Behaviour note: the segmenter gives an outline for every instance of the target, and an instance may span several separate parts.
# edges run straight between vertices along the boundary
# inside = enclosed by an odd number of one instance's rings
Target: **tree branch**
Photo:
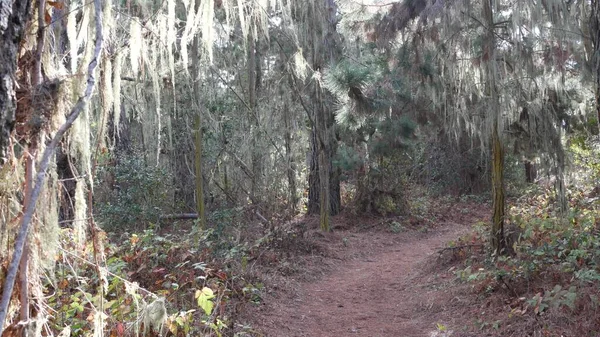
[[[12,260],[9,266],[6,278],[3,287],[2,297],[0,301],[0,331],[3,331],[4,324],[14,285],[19,264],[23,254],[23,250],[36,205],[41,193],[51,157],[54,153],[56,148],[64,135],[85,108],[91,97],[96,82],[94,74],[98,64],[98,59],[102,49],[103,40],[102,19],[102,9],[101,0],[94,0],[96,27],[96,37],[94,55],[88,67],[88,77],[85,91],[83,96],[81,96],[73,107],[64,124],[60,127],[51,141],[44,151],[35,180],[35,184],[28,204],[26,205],[25,212],[22,217],[19,231],[15,243],[15,249]]]

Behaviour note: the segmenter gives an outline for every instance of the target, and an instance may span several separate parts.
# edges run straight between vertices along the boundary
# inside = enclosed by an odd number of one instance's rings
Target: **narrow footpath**
[[[453,307],[465,305],[458,296],[447,289],[453,278],[452,273],[444,270],[440,273],[435,262],[440,248],[468,232],[475,214],[469,214],[462,223],[448,222],[433,229],[427,233],[409,232],[394,234],[363,232],[342,233],[348,236],[348,245],[353,245],[357,251],[361,246],[373,247],[373,240],[380,242],[379,248],[363,256],[343,261],[329,272],[311,282],[300,282],[294,294],[268,300],[260,310],[257,328],[268,337],[338,337],[342,336],[397,337],[450,336],[450,331],[444,331],[447,320],[451,320]],[[451,336],[461,335],[456,333]]]

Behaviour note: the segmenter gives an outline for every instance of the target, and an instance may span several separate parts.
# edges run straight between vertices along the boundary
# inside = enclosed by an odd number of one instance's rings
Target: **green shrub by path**
[[[133,156],[123,156],[115,165],[99,165],[97,177],[97,185],[103,189],[96,194],[95,207],[95,213],[97,220],[106,231],[124,231],[144,228],[149,223],[157,223],[159,216],[169,208],[169,194],[172,179],[165,169],[146,164],[141,156],[131,155]]]
[[[570,211],[561,217],[553,190],[539,188],[531,189],[510,207],[508,223],[509,252],[508,256],[494,256],[487,251],[475,250],[471,247],[487,247],[489,224],[483,222],[475,225],[475,231],[454,244],[448,250],[461,259],[463,265],[453,270],[458,281],[472,284],[474,292],[485,297],[499,296],[511,305],[505,323],[500,326],[509,330],[512,323],[523,321],[525,316],[534,316],[550,329],[577,329],[583,335],[595,325],[590,315],[600,308],[596,293],[600,278],[600,201],[586,196],[582,189],[572,186],[569,190]],[[561,325],[565,319],[574,323],[568,327]],[[507,330],[499,332],[507,335],[511,332]]]

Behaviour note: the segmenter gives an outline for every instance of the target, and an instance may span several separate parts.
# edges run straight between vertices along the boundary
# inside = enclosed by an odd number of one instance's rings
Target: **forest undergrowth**
[[[207,230],[197,231],[193,220],[150,223],[146,229],[135,229],[117,234],[103,234],[103,253],[106,257],[106,270],[94,262],[94,246],[90,243],[85,248],[75,247],[72,230],[62,229],[62,242],[55,273],[44,286],[49,305],[54,310],[48,328],[56,334],[69,329],[71,336],[85,336],[103,324],[109,336],[165,335],[174,336],[207,335],[222,336],[261,336],[245,319],[245,310],[262,304],[265,294],[280,291],[293,291],[292,280],[312,281],[332,269],[334,265],[349,258],[347,233],[358,232],[367,237],[372,233],[400,235],[405,232],[426,233],[434,228],[437,220],[457,202],[452,199],[433,201],[421,197],[413,204],[414,214],[401,216],[357,216],[349,210],[333,219],[333,233],[320,232],[318,217],[302,216],[285,221],[275,219],[271,221],[256,216],[256,210],[249,207],[232,208],[213,212],[209,221],[211,225]],[[366,241],[355,254],[367,254],[372,249]]]
[[[600,230],[598,226],[599,202],[594,190],[570,190],[571,211],[563,216],[557,212],[552,191],[532,184],[525,195],[511,200],[508,240],[510,253],[504,256],[495,256],[486,251],[489,225],[484,221],[473,222],[473,212],[485,216],[489,207],[480,196],[446,197],[428,197],[418,188],[411,189],[411,215],[357,217],[349,210],[332,219],[333,233],[321,233],[317,217],[300,217],[275,224],[253,216],[256,210],[241,207],[214,212],[210,220],[211,227],[199,233],[191,220],[151,224],[148,229],[107,237],[104,248],[107,270],[99,272],[94,263],[91,244],[81,251],[89,258],[76,257],[68,248],[72,243],[69,229],[62,230],[63,245],[55,272],[45,286],[49,306],[55,310],[49,328],[57,333],[67,326],[72,336],[86,336],[98,325],[98,312],[103,308],[102,321],[111,336],[163,335],[174,336],[263,336],[249,314],[270,300],[291,292],[301,283],[312,283],[335,270],[340,263],[381,250],[377,243],[378,232],[386,237],[405,235],[413,240],[438,230],[441,224],[451,222],[474,227],[467,234],[438,249],[421,273],[422,279],[434,277],[448,278],[443,290],[461,299],[457,302],[440,297],[447,312],[432,317],[431,325],[441,334],[453,331],[455,335],[476,336],[592,336],[599,329],[597,284],[600,280]],[[350,249],[348,238],[358,234],[361,239],[360,248]],[[104,281],[104,292],[95,291]]]
[[[457,284],[467,285],[466,294],[470,294],[470,305],[454,307],[458,316],[471,317],[470,330],[492,336],[595,336],[600,330],[600,321],[598,317],[599,301],[597,289],[600,278],[600,224],[599,220],[600,203],[595,190],[572,188],[569,193],[570,211],[566,214],[560,214],[553,191],[532,185],[525,195],[510,201],[510,224],[507,228],[508,255],[495,256],[486,251],[488,240],[487,222],[475,223],[471,233],[449,244],[447,248],[440,252],[444,267],[455,276]]]

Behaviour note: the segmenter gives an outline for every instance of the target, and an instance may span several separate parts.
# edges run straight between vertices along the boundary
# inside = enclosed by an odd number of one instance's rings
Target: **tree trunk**
[[[285,143],[286,167],[288,183],[288,202],[292,207],[292,209],[295,213],[298,202],[296,181],[295,174],[296,168],[296,164],[294,160],[292,149],[292,124],[291,120],[290,111],[287,101],[286,102],[284,98],[284,104],[283,111],[284,115],[285,131],[284,139]]]
[[[315,214],[319,213],[320,209],[319,203],[320,187],[319,171],[318,158],[318,145],[316,133],[315,126],[313,126],[311,131],[310,140],[310,152],[308,161],[309,171],[308,183],[309,187],[308,194],[308,206],[307,208],[308,214]],[[313,119],[314,122],[314,116]]]
[[[339,214],[340,204],[339,170],[333,167],[333,160],[337,147],[337,140],[335,136],[335,119],[330,105],[331,101],[326,99],[326,93],[320,85],[319,81],[315,81],[313,89],[313,109],[312,118],[314,123],[311,136],[311,147],[309,181],[309,196],[308,213],[321,212],[321,228],[329,231],[329,216]],[[335,40],[337,20],[336,18],[337,8],[333,0],[315,0],[312,4],[312,58],[313,69],[322,72],[327,62],[334,62],[337,56],[337,44]]]
[[[329,182],[330,174],[330,166],[331,158],[327,139],[329,138],[327,125],[325,119],[326,110],[324,104],[322,96],[322,88],[317,84],[315,87],[315,96],[317,97],[314,114],[316,127],[315,128],[317,137],[318,160],[319,192],[320,226],[323,231],[330,231],[330,225],[329,221],[331,210],[329,206],[330,204],[330,186]]]
[[[486,88],[490,98],[490,105],[492,124],[491,147],[492,145],[492,187],[493,209],[492,224],[490,240],[492,251],[497,255],[506,253],[505,247],[504,228],[505,206],[504,181],[504,150],[500,134],[500,103],[497,90],[496,81],[496,43],[494,31],[493,8],[492,0],[484,0],[482,14],[487,29],[486,43],[484,46],[482,57],[485,62],[486,82]]]
[[[10,136],[14,127],[16,106],[15,87],[18,54],[25,27],[31,16],[31,0],[0,1],[0,80],[0,117],[0,166],[4,164],[8,158],[7,151],[10,145]],[[29,245],[25,242],[23,256],[20,261],[19,272],[20,285],[21,289],[20,298],[21,303],[20,320],[29,320],[29,282],[28,277]],[[35,143],[29,148],[32,152],[26,159],[26,180],[24,205],[28,204],[31,194],[34,173]],[[39,78],[34,76],[34,82],[39,85]],[[0,236],[9,234],[0,232]],[[0,323],[0,334],[3,329]],[[40,2],[42,7],[44,2]],[[42,62],[38,60],[38,64]]]
[[[200,111],[198,111],[195,117],[194,144],[195,151],[194,155],[195,161],[195,176],[196,192],[197,196],[196,201],[196,206],[199,222],[200,229],[206,228],[205,204],[204,195],[204,191],[202,169],[203,138],[203,134],[201,124],[201,120]]]
[[[497,254],[501,254],[505,253],[504,221],[505,213],[504,176],[503,178],[504,164],[504,150],[499,136],[497,123],[495,123],[492,138],[492,184],[493,206],[493,211],[491,241],[492,250]]]
[[[198,222],[199,229],[206,229],[205,201],[204,198],[204,185],[202,171],[203,137],[201,113],[201,102],[199,101],[202,96],[200,89],[199,77],[200,73],[199,60],[200,37],[197,33],[193,40],[192,55],[192,75],[194,96],[196,100],[194,122],[194,147],[195,169],[196,201],[196,207],[199,221]],[[200,0],[195,1],[195,10],[198,11],[200,4]]]
[[[337,149],[337,140],[331,136],[332,131],[327,131],[327,137],[329,137],[329,146],[323,146],[326,151],[323,164],[319,162],[320,146],[319,133],[317,127],[313,125],[310,142],[311,146],[308,162],[309,172],[308,213],[313,214],[320,213],[321,207],[320,197],[321,193],[321,165],[325,165],[327,172],[328,187],[329,201],[329,211],[332,216],[337,215],[340,211],[341,207],[340,184],[340,174],[339,169],[335,168],[333,164],[333,158]],[[316,120],[315,111],[313,114],[313,120],[318,124]],[[321,128],[326,127],[321,125]]]
[[[25,26],[29,20],[31,15],[31,0],[10,0],[8,1],[0,1],[0,80],[0,112],[0,165],[4,164],[7,158],[7,152],[10,141],[10,135],[13,129],[15,121],[16,100],[15,95],[15,75],[17,68],[17,57]]]
[[[596,88],[595,93],[596,111],[596,115],[599,131],[598,135],[600,138],[600,0],[591,0],[590,34],[592,43],[592,68],[594,72]]]
[[[527,160],[526,159],[524,164],[525,170],[526,182],[529,183],[534,183],[537,178],[537,168],[535,163],[531,161]]]
[[[94,74],[98,64],[104,38],[102,30],[102,8],[100,0],[94,0],[96,35],[94,53],[88,67],[87,79],[84,93],[73,106],[64,124],[59,127],[54,136],[44,151],[38,166],[38,170],[30,199],[20,219],[19,231],[15,240],[15,249],[3,284],[2,293],[2,297],[0,300],[0,331],[3,331],[4,323],[7,317],[8,309],[18,268],[23,255],[25,243],[36,206],[36,203],[41,193],[44,183],[49,163],[65,133],[69,130],[86,106],[90,99],[95,86]],[[5,13],[4,9],[0,7],[0,13]],[[4,2],[0,2],[1,7]],[[5,22],[0,19],[0,23]],[[0,42],[4,42],[1,38]]]
[[[248,78],[248,99],[250,110],[249,120],[251,125],[251,134],[252,138],[251,143],[251,156],[252,174],[254,178],[251,181],[250,198],[253,204],[260,204],[261,196],[260,187],[262,183],[262,160],[259,147],[260,141],[260,116],[258,111],[257,100],[258,91],[260,87],[260,78],[259,73],[261,70],[259,57],[257,59],[257,42],[251,32],[248,36],[248,52],[247,62]]]

